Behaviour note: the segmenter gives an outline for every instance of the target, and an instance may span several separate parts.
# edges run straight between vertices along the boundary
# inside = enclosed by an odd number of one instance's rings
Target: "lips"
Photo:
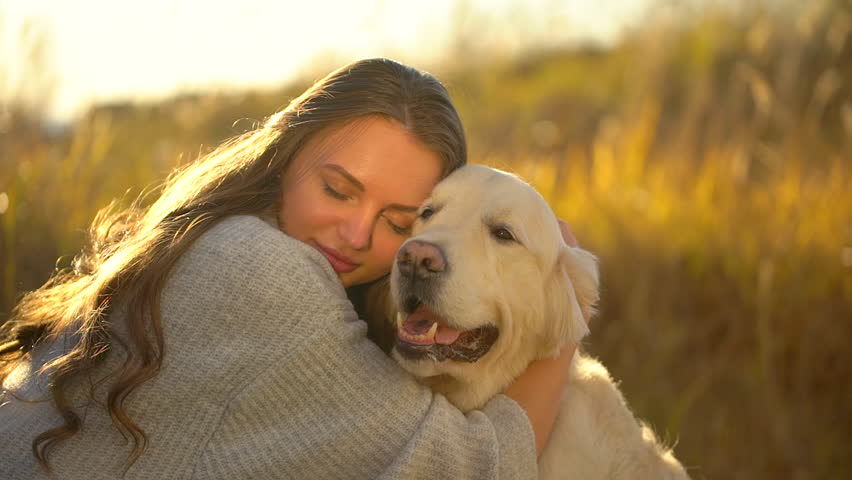
[[[360,264],[354,262],[354,261],[337,250],[317,243],[315,243],[315,247],[326,258],[337,273],[348,273],[356,269]]]

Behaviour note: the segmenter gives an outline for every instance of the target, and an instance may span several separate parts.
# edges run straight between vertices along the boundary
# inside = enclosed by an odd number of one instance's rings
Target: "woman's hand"
[[[533,362],[507,389],[504,393],[518,403],[526,412],[536,436],[536,453],[540,456],[547,444],[554,423],[559,410],[562,393],[570,368],[571,361],[577,346],[570,344],[564,346],[558,356]],[[578,243],[566,221],[559,220],[560,230],[566,243],[570,246],[577,247]]]
[[[535,434],[537,455],[541,455],[548,442],[552,428],[559,410],[561,397],[576,347],[572,345],[566,345],[557,357],[542,359],[531,363],[523,373],[511,383],[504,393],[519,404],[526,412]]]
[[[569,227],[568,223],[563,220],[559,219],[558,221],[561,232],[564,240],[569,246],[574,247],[578,247],[579,245],[577,240],[574,236]]]

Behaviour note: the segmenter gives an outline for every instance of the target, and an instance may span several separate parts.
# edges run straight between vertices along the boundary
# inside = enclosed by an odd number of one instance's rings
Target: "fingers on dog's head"
[[[564,241],[571,247],[580,247],[576,238],[573,234],[567,222],[560,219],[558,222],[561,234]]]

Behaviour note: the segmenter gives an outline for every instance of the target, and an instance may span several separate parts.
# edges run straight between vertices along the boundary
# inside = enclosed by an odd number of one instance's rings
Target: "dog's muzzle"
[[[449,267],[445,253],[438,245],[420,240],[410,240],[404,244],[397,254],[397,266],[401,275],[416,280],[429,280],[441,276]]]

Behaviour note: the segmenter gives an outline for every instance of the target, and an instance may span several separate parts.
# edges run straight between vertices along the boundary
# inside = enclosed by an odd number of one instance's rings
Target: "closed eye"
[[[409,236],[411,232],[412,227],[410,225],[406,227],[402,227],[396,224],[392,221],[386,217],[385,218],[386,222],[395,233],[404,236]]]
[[[340,200],[346,200],[352,197],[339,192],[336,190],[327,183],[323,182],[323,189],[325,193],[334,198]]]

